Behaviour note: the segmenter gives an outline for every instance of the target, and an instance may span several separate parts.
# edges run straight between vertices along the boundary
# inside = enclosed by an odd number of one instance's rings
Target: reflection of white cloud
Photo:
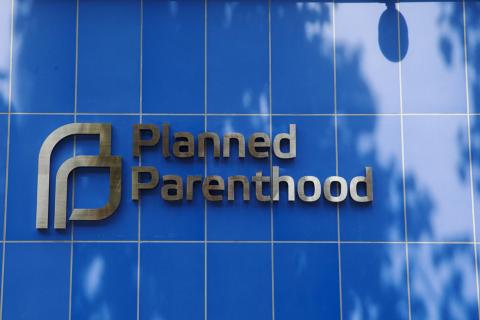
[[[266,93],[262,93],[259,98],[260,113],[269,113],[268,103]]]
[[[170,1],[169,3],[169,7],[170,13],[172,16],[172,17],[176,17],[178,12],[178,2],[176,1]]]
[[[86,296],[90,300],[94,300],[98,292],[100,285],[102,276],[103,276],[105,264],[101,257],[97,256],[92,262],[87,270],[84,283]]]
[[[110,310],[106,304],[105,303],[101,305],[100,309],[92,314],[89,319],[92,320],[111,320],[112,318]]]
[[[315,37],[320,36],[321,36],[321,25],[319,21],[310,22],[308,21],[306,22],[305,23],[305,32],[307,40],[311,42],[312,41],[313,41]]]
[[[233,20],[233,16],[235,9],[238,5],[238,3],[227,3],[225,4],[224,13],[225,13],[224,26],[225,28],[229,28],[231,25]]]
[[[250,91],[248,90],[243,93],[242,98],[243,107],[245,108],[249,108],[251,104],[252,99],[252,95]]]

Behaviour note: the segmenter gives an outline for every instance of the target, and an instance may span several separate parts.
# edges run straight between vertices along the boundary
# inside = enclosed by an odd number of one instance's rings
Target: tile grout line
[[[13,62],[13,42],[14,30],[13,32],[14,24],[14,0],[11,0],[10,17],[10,41],[9,74],[8,97],[8,106],[7,129],[6,157],[5,170],[5,184],[4,207],[3,227],[2,256],[1,284],[0,295],[0,320],[3,319],[3,311],[5,272],[6,243],[6,226],[7,218],[8,196],[9,162],[10,153],[11,123],[12,90]]]
[[[406,187],[405,153],[404,140],[404,121],[403,94],[402,71],[401,57],[400,24],[400,3],[398,3],[397,14],[397,46],[398,54],[399,90],[400,114],[400,125],[401,147],[402,175],[403,206],[404,222],[405,253],[406,280],[407,288],[407,297],[408,315],[408,319],[411,320],[411,295],[410,282],[409,259],[409,250],[408,231],[407,210]]]
[[[297,117],[374,117],[399,117],[401,116],[406,117],[451,116],[480,116],[480,113],[402,113],[404,114],[396,113],[336,113],[338,114],[318,113],[305,114],[299,113],[276,113],[268,114],[261,113],[257,114],[253,113],[203,113],[142,113],[142,115],[149,116],[168,116],[189,117],[197,116],[202,117],[206,116],[219,117]],[[75,115],[75,112],[0,112],[0,115],[29,116],[33,115],[44,116],[62,116]],[[77,112],[76,115],[83,116],[140,116],[140,113],[101,113],[81,112]]]
[[[333,67],[334,109],[335,150],[335,165],[336,175],[338,176],[339,172],[339,168],[338,159],[339,155],[338,148],[338,127],[337,108],[336,67],[336,1],[334,0],[332,4],[332,27],[333,55]],[[336,204],[337,218],[337,243],[338,265],[338,276],[339,298],[339,304],[340,320],[344,319],[343,318],[343,310],[342,271],[341,244],[340,211],[340,205],[339,203]]]
[[[272,320],[275,320],[275,272],[274,239],[274,233],[273,198],[273,184],[270,184],[271,193],[270,206],[270,242],[271,274],[271,290]],[[273,106],[272,97],[272,42],[271,9],[271,0],[268,0],[268,56],[269,54],[268,63],[268,70],[269,110],[269,132],[271,138],[272,136],[272,110],[273,112],[272,104]],[[273,175],[273,157],[272,150],[270,150],[270,177],[274,176]]]
[[[140,54],[139,61],[140,65],[139,92],[139,121],[141,125],[143,122],[143,61],[143,46],[144,8],[144,1],[140,0]],[[136,314],[137,320],[141,319],[140,318],[140,291],[141,269],[141,199],[139,198],[137,203],[138,207],[138,211],[137,230],[138,234],[137,245],[137,285],[136,308]],[[140,153],[138,160],[138,164],[141,168],[142,164],[142,157]]]
[[[207,130],[207,126],[208,84],[208,56],[207,58],[208,50],[208,0],[204,0],[204,127],[205,133]],[[207,282],[208,278],[207,272],[208,265],[207,256],[208,252],[207,245],[208,236],[207,206],[207,202],[205,198],[204,201],[204,265],[204,320],[208,320],[208,309],[207,305],[208,299],[208,286]],[[208,156],[205,153],[204,164],[204,176],[208,175],[207,174],[207,160]]]
[[[471,144],[471,134],[470,111],[469,79],[468,68],[467,36],[466,9],[465,0],[462,0],[463,29],[464,54],[465,90],[466,97],[467,117],[467,129],[468,147],[469,169],[470,188],[470,192],[472,215],[473,240],[475,277],[476,285],[477,307],[477,318],[480,319],[480,298],[479,285],[478,262],[478,257],[476,235],[475,201],[474,197],[473,174],[472,149]]]
[[[75,40],[75,59],[74,82],[74,123],[78,122],[77,121],[77,107],[78,85],[78,47],[79,5],[79,0],[76,0]],[[74,221],[71,221],[70,249],[69,274],[69,294],[68,315],[68,319],[71,320],[72,318],[72,304],[73,282],[73,267],[74,245]],[[75,204],[75,171],[72,174],[72,202],[71,208],[73,211]],[[76,138],[74,135],[73,142],[73,157],[77,156],[76,155]]]

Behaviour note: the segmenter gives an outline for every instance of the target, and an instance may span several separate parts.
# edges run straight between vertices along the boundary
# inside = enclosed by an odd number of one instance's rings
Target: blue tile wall
[[[334,95],[333,80],[334,76],[332,8],[332,4],[321,2],[315,3],[283,1],[272,1],[271,7],[272,67],[272,113],[311,113],[330,114],[334,112]]]
[[[74,112],[75,53],[75,27],[76,5],[74,0],[69,0],[60,2],[52,0],[42,1],[33,1],[17,0],[14,7],[14,33],[12,83],[12,103],[11,110],[17,112]]]
[[[141,298],[140,319],[166,319],[170,318],[181,319],[204,319],[204,244],[142,244],[141,255],[141,269],[140,292]]]
[[[407,277],[405,257],[405,245],[380,244],[345,244],[341,246],[342,258],[342,271],[343,317],[348,319],[357,318],[371,319],[375,318],[408,319],[408,293],[406,285]]]
[[[140,16],[141,12],[140,1],[122,1],[113,5],[107,1],[98,2],[89,0],[83,0],[79,2],[78,49],[78,112],[138,112],[139,108],[140,46]]]
[[[8,319],[64,319],[68,317],[69,293],[69,277],[70,245],[65,243],[18,243],[6,245],[6,257],[4,269],[6,274],[4,286],[4,299],[3,318]]]
[[[73,252],[72,307],[72,318],[85,319],[134,319],[136,315],[136,305],[132,302],[136,300],[137,292],[137,244],[103,244],[81,243],[74,245]]]
[[[262,244],[210,244],[208,248],[207,290],[208,298],[207,304],[209,319],[219,320],[224,319],[270,319],[272,316],[271,273],[270,245]]]
[[[11,48],[10,43],[11,9],[11,1],[5,0],[1,0],[0,3],[0,112],[8,112],[8,96],[10,81],[10,50]]]
[[[336,244],[277,244],[275,248],[275,311],[278,319],[290,319],[294,318],[309,319],[316,319],[321,318],[336,319],[340,317],[338,264],[338,252]]]
[[[172,113],[172,109],[177,113],[204,113],[204,39],[205,15],[203,2],[185,1],[184,2],[144,0],[143,33],[143,112],[158,113]]]
[[[479,1],[419,1],[384,4],[370,1],[304,2],[255,0],[236,2],[225,1],[87,0],[0,0],[0,236],[2,240],[0,307],[2,319],[317,319],[468,319],[478,316],[478,249],[480,198],[480,80]],[[52,205],[48,230],[35,230],[38,154],[43,141],[55,128],[74,122],[112,123],[112,155],[122,156],[122,200],[116,213],[104,221],[68,221],[66,230],[54,230]],[[235,201],[206,202],[197,184],[193,201],[167,202],[161,199],[161,186],[140,192],[140,201],[131,201],[131,166],[155,166],[160,174],[192,175],[253,176],[258,170],[270,176],[271,165],[280,167],[280,174],[299,178],[306,175],[316,175],[321,182],[338,173],[349,181],[373,167],[374,202],[360,205],[349,198],[338,206],[321,198],[317,203],[287,202],[287,187],[280,186],[280,202],[262,203],[255,200],[254,184],[250,184],[250,202],[243,202],[238,187]],[[141,158],[132,157],[132,126],[140,122],[159,126],[169,122],[171,142],[175,132],[240,132],[247,138],[254,132],[287,133],[289,124],[296,124],[297,157],[286,161],[278,158],[254,159],[248,153],[240,160],[234,143],[230,158],[215,159],[209,145],[206,159],[164,159],[160,145],[142,148]],[[78,168],[69,180],[67,209],[100,207],[107,201],[109,177],[107,170]],[[49,202],[54,204],[55,174],[62,163],[74,155],[98,155],[98,137],[78,135],[59,142],[52,155]],[[9,156],[8,182],[6,178],[7,152]]]
[[[473,246],[457,245],[414,245],[409,248],[410,257],[409,262],[411,297],[411,312],[412,318],[461,319],[471,319],[477,317],[478,313],[476,290],[474,250]]]
[[[208,19],[207,32],[208,60],[207,64],[208,80],[208,112],[215,113],[269,113],[268,90],[269,63],[268,52],[268,1],[249,1],[243,2],[221,1],[208,1]]]

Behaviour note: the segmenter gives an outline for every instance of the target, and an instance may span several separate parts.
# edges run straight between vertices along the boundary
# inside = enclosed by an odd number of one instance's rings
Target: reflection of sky
[[[464,60],[463,42],[457,41],[457,30],[450,24],[449,18],[456,6],[461,6],[461,2],[453,3],[425,3],[402,3],[400,11],[405,17],[409,31],[409,50],[405,58],[402,62],[402,77],[404,108],[404,112],[466,112]],[[453,20],[453,26],[457,24],[462,29],[461,20]]]
[[[4,112],[7,111],[8,84],[9,73],[10,41],[10,1],[6,0],[0,0],[0,112]]]
[[[377,3],[370,4],[360,3],[358,4],[338,4],[336,8],[336,45],[343,55],[337,59],[337,68],[342,68],[346,60],[358,59],[359,69],[358,71],[368,87],[364,92],[359,92],[360,95],[372,94],[373,105],[361,106],[362,110],[366,109],[373,113],[399,113],[399,96],[398,65],[385,58],[379,48],[378,37],[378,19],[386,9],[385,4]],[[337,95],[349,95],[358,92],[359,88],[342,92],[342,86],[348,86],[353,76],[351,72],[337,74]],[[389,21],[393,25],[385,25],[381,27],[396,29],[396,21]],[[397,39],[390,39],[391,43],[385,45],[396,48]],[[339,106],[339,113],[346,107],[351,113],[356,111],[347,108],[352,106]],[[360,113],[360,109],[355,112]]]

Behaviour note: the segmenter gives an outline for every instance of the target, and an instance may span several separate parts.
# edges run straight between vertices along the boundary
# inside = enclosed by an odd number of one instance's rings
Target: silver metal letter
[[[280,176],[279,178],[279,167],[277,166],[273,166],[272,175],[272,183],[273,201],[279,201],[279,186],[280,182],[282,182],[287,183],[288,189],[288,201],[295,201],[295,184],[293,178],[290,176]]]
[[[294,124],[290,124],[289,127],[289,133],[281,133],[275,136],[274,141],[274,147],[273,149],[276,156],[277,157],[283,159],[288,159],[295,158],[296,156],[296,125]],[[281,141],[284,140],[288,140],[289,144],[289,152],[285,153],[281,151]]]
[[[256,158],[265,158],[269,157],[269,151],[257,151],[257,148],[270,148],[270,138],[267,134],[263,133],[255,133],[250,136],[248,144],[248,147],[250,155]],[[261,140],[259,141],[256,140]]]
[[[228,179],[228,200],[230,201],[234,201],[235,199],[235,194],[234,190],[235,182],[239,182],[242,184],[243,192],[243,200],[245,201],[249,201],[250,199],[249,182],[245,176],[239,175],[237,176],[229,176]]]
[[[337,176],[331,176],[326,179],[324,185],[324,192],[326,200],[336,203],[344,201],[346,199],[348,192],[348,186],[346,181],[344,178]],[[331,191],[331,187],[334,182],[338,183],[339,185],[339,193],[337,196],[333,196]]]
[[[154,146],[158,143],[160,136],[159,130],[155,125],[151,124],[135,124],[133,128],[133,155],[136,157],[140,156],[142,146]],[[141,135],[141,131],[150,131],[152,136],[150,140],[142,140]]]
[[[132,167],[132,200],[139,200],[139,190],[154,189],[158,185],[159,179],[158,170],[157,172],[156,168],[150,166],[138,167]],[[140,183],[139,178],[141,173],[145,173],[149,174],[150,178],[150,182]]]
[[[350,196],[354,201],[363,203],[365,202],[369,202],[373,201],[373,189],[372,168],[367,166],[365,169],[366,173],[366,177],[358,176],[353,178],[350,183]],[[358,195],[358,183],[365,183],[366,187],[366,195],[362,196]]]
[[[302,176],[298,181],[297,185],[298,195],[301,200],[305,202],[314,202],[318,200],[320,198],[321,194],[321,186],[320,182],[318,178],[314,176]],[[308,197],[305,193],[305,185],[308,181],[309,182],[313,183],[314,191],[313,195],[309,196]]]

